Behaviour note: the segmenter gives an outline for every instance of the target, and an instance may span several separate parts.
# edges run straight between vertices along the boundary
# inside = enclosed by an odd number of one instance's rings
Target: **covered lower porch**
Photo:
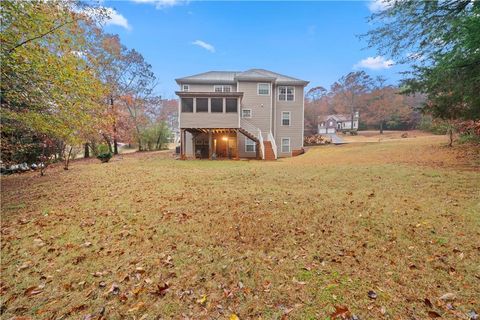
[[[181,159],[193,158],[198,159],[239,159],[245,157],[261,159],[259,141],[254,137],[238,128],[180,128],[180,134],[181,138],[180,155]],[[245,147],[245,140],[255,144],[255,147]],[[246,157],[245,151],[251,150]]]

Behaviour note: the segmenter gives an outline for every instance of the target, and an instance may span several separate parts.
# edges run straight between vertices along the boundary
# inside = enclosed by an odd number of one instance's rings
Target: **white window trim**
[[[291,112],[289,111],[282,111],[281,116],[281,126],[291,126],[292,119],[291,118]],[[288,125],[284,125],[283,122],[284,118],[283,120],[283,116],[284,112],[286,115],[288,112],[289,116],[288,117],[289,123]]]
[[[252,117],[252,109],[248,108],[243,108],[241,111],[241,117],[247,119],[251,119]],[[250,115],[249,117],[245,117],[243,111],[246,110],[244,111],[248,110],[250,111]]]
[[[214,85],[214,92],[217,92],[216,89],[217,88],[221,88],[221,91],[218,92],[226,92],[228,91],[223,90],[225,89],[223,88],[228,87],[230,88],[230,91],[227,92],[231,92],[232,92],[232,86],[230,85]]]
[[[280,143],[281,141],[280,149],[281,153],[290,153],[291,151],[291,141],[290,137],[282,137]],[[283,140],[286,140],[284,139],[288,139],[288,151],[283,151]]]
[[[278,90],[277,99],[278,101],[291,102],[295,102],[295,86],[278,86]],[[293,100],[288,100],[288,89],[289,87],[293,89]],[[285,100],[281,100],[280,97],[280,90],[281,88],[285,88]]]
[[[182,87],[182,91],[187,92],[189,92],[190,88],[188,84],[183,84]]]
[[[252,140],[246,137],[245,138],[245,152],[256,152],[256,145],[255,141]],[[251,141],[253,142],[253,151],[251,151],[247,150],[247,141]],[[248,146],[251,146],[252,144],[248,144]]]
[[[257,86],[257,95],[262,96],[270,96],[271,88],[271,87],[270,83],[258,83]],[[268,94],[263,94],[259,93],[260,84],[261,85],[267,85],[268,87]]]

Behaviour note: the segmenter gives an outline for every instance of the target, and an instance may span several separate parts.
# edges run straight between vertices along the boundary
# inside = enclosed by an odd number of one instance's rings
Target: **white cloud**
[[[128,21],[122,14],[118,13],[115,9],[111,8],[105,8],[107,13],[109,17],[105,22],[106,25],[114,25],[122,27],[126,29],[126,30],[130,30],[132,29],[128,22]]]
[[[368,7],[371,12],[374,13],[381,11],[385,9],[390,5],[387,0],[372,0],[368,3]]]
[[[212,45],[201,40],[197,40],[191,43],[194,45],[196,45],[209,51],[213,53],[215,52],[215,47]]]
[[[187,2],[186,0],[132,0],[133,2],[137,3],[154,4],[157,9],[161,9],[169,7],[174,7],[172,6],[180,5]]]
[[[390,59],[386,60],[383,56],[378,56],[374,57],[368,57],[365,59],[363,59],[358,63],[354,65],[354,68],[358,69],[359,68],[363,68],[375,70],[387,69],[391,68],[394,63],[394,61]]]

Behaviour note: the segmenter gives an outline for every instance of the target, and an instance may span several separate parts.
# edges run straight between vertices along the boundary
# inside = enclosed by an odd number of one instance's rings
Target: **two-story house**
[[[181,89],[175,93],[179,96],[179,121],[181,144],[180,150],[182,158],[192,157],[203,158],[254,158],[270,160],[299,154],[303,152],[304,100],[304,88],[309,82],[262,69],[253,69],[243,72],[213,71],[176,79]]]
[[[336,114],[324,116],[318,116],[318,134],[334,134],[338,132],[354,132],[358,130],[359,118],[359,112],[357,111],[353,114]],[[353,120],[353,128],[352,125],[352,118]]]

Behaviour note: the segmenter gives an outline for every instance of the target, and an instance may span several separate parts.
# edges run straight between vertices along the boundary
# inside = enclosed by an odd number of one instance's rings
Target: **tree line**
[[[0,33],[1,83],[1,148],[3,164],[14,163],[42,163],[44,167],[53,160],[63,160],[67,170],[71,158],[79,151],[79,145],[87,157],[103,152],[118,154],[119,142],[134,144],[141,150],[162,149],[169,138],[169,133],[162,110],[163,100],[154,93],[157,82],[151,66],[140,53],[123,45],[117,35],[105,33],[102,27],[108,17],[109,11],[105,8],[74,0],[28,1],[3,0],[1,4],[2,22]]]
[[[359,129],[378,129],[381,134],[384,129],[404,130],[413,129],[420,123],[420,113],[416,110],[424,101],[423,95],[415,95],[407,96],[401,94],[401,88],[387,84],[387,79],[381,76],[374,78],[363,71],[358,71],[347,74],[331,85],[329,90],[320,86],[312,88],[306,93],[305,114],[305,127],[313,133],[318,123],[318,117],[333,114],[345,114],[351,116],[358,111],[360,115]]]
[[[464,138],[480,142],[480,0],[451,0],[411,1],[379,0],[381,9],[371,15],[368,22],[374,28],[360,37],[367,40],[369,47],[377,49],[378,54],[387,56],[401,64],[410,65],[410,71],[406,73],[400,85],[404,94],[420,94],[425,96],[425,100],[420,107],[420,111],[447,125],[450,137],[450,145],[452,145],[454,131],[458,131]]]
[[[464,140],[480,142],[480,0],[443,0],[421,1],[378,0],[380,9],[369,17],[368,21],[372,29],[359,37],[366,40],[370,48],[375,48],[379,54],[402,64],[408,65],[410,71],[404,73],[404,77],[397,86],[386,85],[385,79],[379,78],[373,79],[364,72],[353,72],[341,78],[331,86],[330,90],[320,87],[313,88],[307,93],[306,114],[306,126],[315,127],[317,115],[324,113],[350,113],[354,109],[360,111],[360,124],[365,127],[386,128],[405,129],[421,126],[433,129],[432,123],[438,128],[445,128],[450,137],[450,145],[452,145],[454,132],[458,132]]]

